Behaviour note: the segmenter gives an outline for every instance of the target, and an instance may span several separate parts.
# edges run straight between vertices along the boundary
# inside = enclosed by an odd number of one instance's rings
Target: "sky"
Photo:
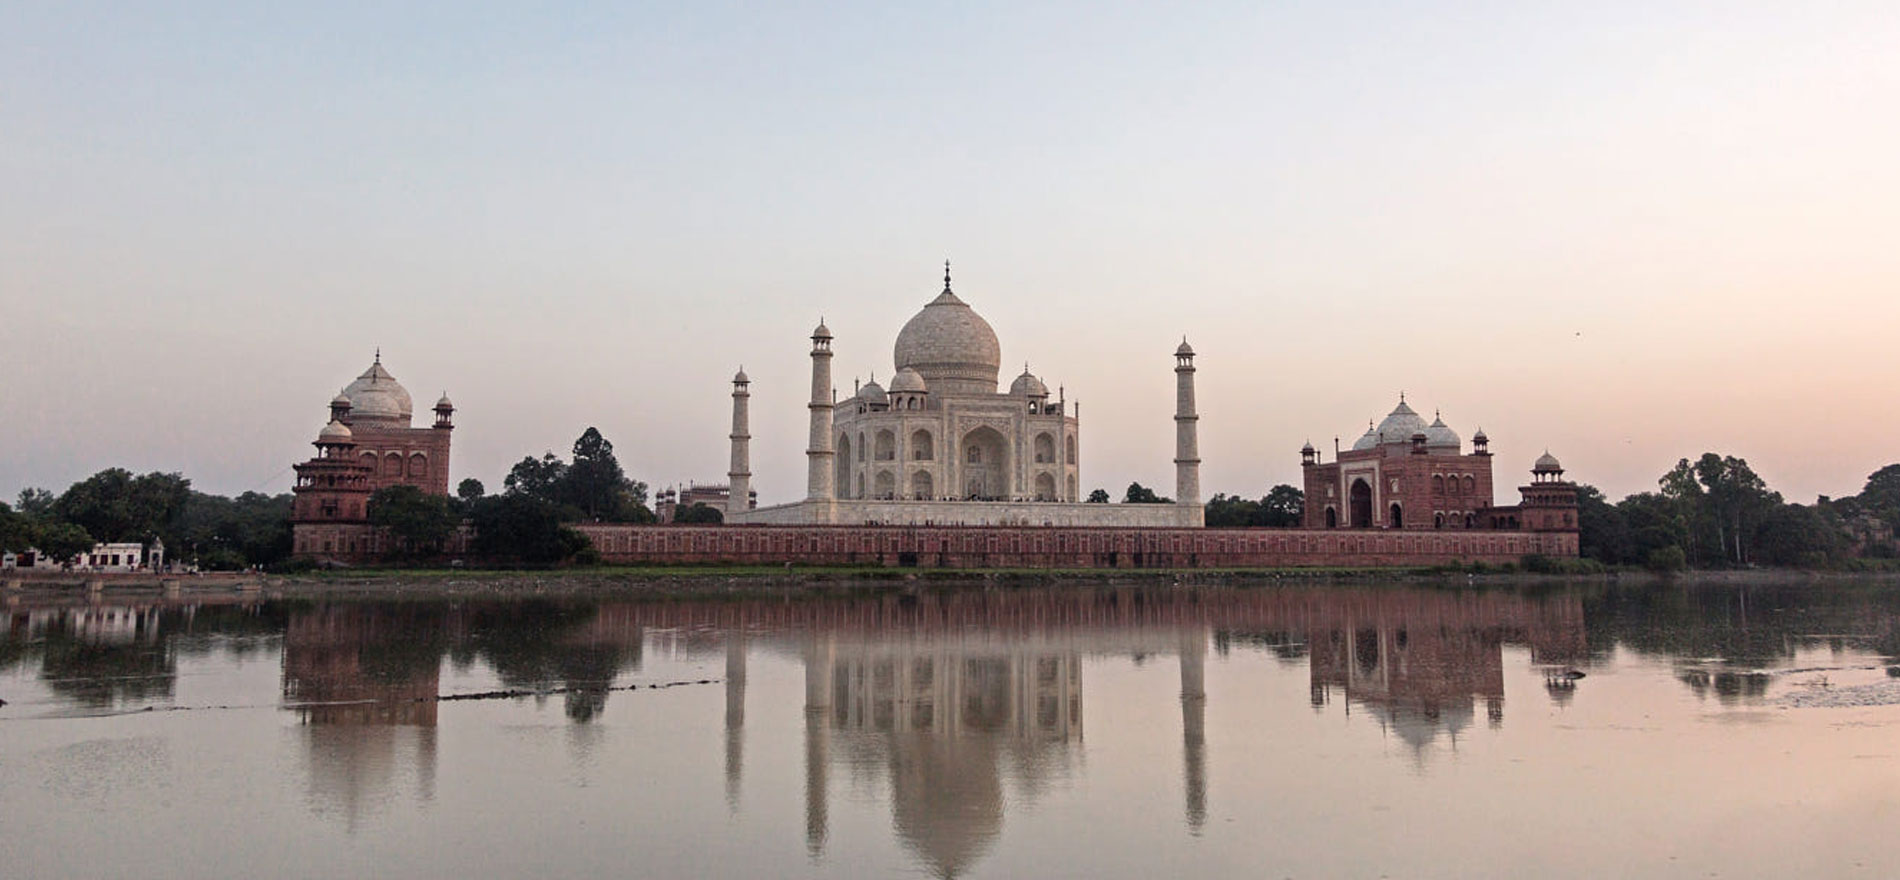
[[[0,8],[0,498],[32,485],[58,490],[105,467],[182,472],[205,492],[286,491],[336,392],[367,367],[376,349],[424,410],[445,389],[458,407],[452,475],[498,487],[510,464],[600,428],[631,475],[654,486],[725,480],[731,375],[743,364],[752,383],[753,482],[765,504],[803,495],[809,330],[822,316],[836,336],[836,383],[889,374],[895,332],[941,288],[942,260],[953,260],[957,290],[999,333],[1006,382],[1025,364],[1080,405],[1083,488],[1173,487],[1173,349],[1185,335],[1198,352],[1203,492],[1259,496],[1275,483],[1299,483],[1299,446],[1346,444],[1405,397],[1465,435],[1486,430],[1503,486],[1547,449],[1612,498],[1647,489],[1680,457],[1740,455],[1791,501],[1856,493],[1875,469],[1900,460],[1900,296],[1900,8],[1891,3],[1266,3],[646,4],[22,2]]]

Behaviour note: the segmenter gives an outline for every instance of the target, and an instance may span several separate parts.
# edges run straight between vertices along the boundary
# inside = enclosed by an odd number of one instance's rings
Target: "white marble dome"
[[[874,378],[859,388],[857,396],[868,403],[885,404],[889,402],[888,393]]]
[[[894,347],[894,362],[897,369],[911,368],[934,387],[945,380],[973,391],[995,392],[1000,366],[1000,344],[991,326],[951,291],[947,276],[944,290],[906,323],[897,336]]]
[[[1377,427],[1376,432],[1380,437],[1380,441],[1387,444],[1402,443],[1410,443],[1412,435],[1425,433],[1428,427],[1422,418],[1404,402],[1402,397],[1400,403]]]
[[[1012,395],[1035,397],[1047,397],[1049,392],[1045,384],[1025,368],[1024,372],[1013,381],[1010,391]]]
[[[1546,450],[1535,462],[1533,469],[1533,473],[1563,473],[1563,468],[1559,460]]]
[[[927,389],[927,383],[914,369],[905,368],[898,371],[892,379],[889,391],[893,393],[925,393]]]
[[[1369,423],[1367,432],[1356,440],[1351,448],[1354,451],[1359,451],[1376,448],[1379,444],[1379,438],[1373,426]]]
[[[1428,448],[1434,450],[1447,450],[1455,452],[1460,449],[1462,441],[1458,434],[1446,425],[1441,416],[1435,416],[1434,420],[1425,430]]]
[[[332,420],[321,430],[318,436],[318,442],[338,442],[349,441],[353,435],[350,429],[339,421]]]
[[[351,407],[350,417],[354,420],[374,420],[407,423],[412,419],[413,409],[410,394],[381,364],[379,356],[367,371],[342,390],[341,396],[349,400]]]

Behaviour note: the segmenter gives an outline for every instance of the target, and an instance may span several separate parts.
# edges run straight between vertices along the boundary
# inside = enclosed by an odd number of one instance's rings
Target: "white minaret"
[[[726,507],[727,520],[750,509],[749,424],[749,380],[742,367],[733,378],[732,404],[731,457],[729,475],[729,495]]]
[[[1182,505],[1200,505],[1199,464],[1197,433],[1198,416],[1196,412],[1194,381],[1195,368],[1193,364],[1194,352],[1185,339],[1176,351],[1177,397],[1177,412],[1174,418],[1177,426],[1176,483],[1176,502]]]
[[[812,333],[812,379],[810,403],[810,434],[808,448],[808,500],[831,501],[835,496],[834,485],[832,431],[833,410],[831,368],[831,349],[832,335],[822,320]]]

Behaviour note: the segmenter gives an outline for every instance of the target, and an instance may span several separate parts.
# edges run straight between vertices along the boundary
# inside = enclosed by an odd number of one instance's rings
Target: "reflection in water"
[[[987,850],[1001,830],[1006,776],[1024,797],[1032,800],[1049,780],[1069,774],[1082,736],[1080,651],[1074,642],[996,640],[985,634],[940,634],[919,638],[870,640],[847,634],[812,634],[805,651],[807,843],[814,855],[822,853],[827,832],[828,772],[834,760],[855,767],[884,766],[889,781],[894,828],[909,847],[940,876],[954,876]],[[842,754],[833,756],[834,736]]]
[[[1693,696],[1728,706],[1765,701],[1798,649],[1900,653],[1900,591],[1823,592],[1768,588],[1557,589],[1544,592],[1308,587],[1161,589],[1105,587],[798,595],[770,601],[273,603],[223,607],[125,603],[7,610],[0,667],[32,673],[59,704],[94,710],[134,709],[173,701],[181,658],[281,649],[281,705],[294,715],[310,807],[342,817],[351,831],[401,797],[435,798],[438,726],[483,715],[438,704],[445,660],[463,676],[486,670],[504,687],[559,697],[569,746],[588,774],[617,767],[626,750],[609,722],[646,709],[634,701],[607,713],[616,679],[649,656],[723,670],[723,766],[700,765],[705,776],[722,772],[726,812],[740,815],[748,746],[748,664],[767,657],[803,673],[804,695],[757,692],[755,737],[802,713],[805,848],[816,859],[831,850],[837,777],[883,789],[894,839],[928,872],[951,877],[995,858],[1013,812],[1058,795],[1085,770],[1084,680],[1096,709],[1120,699],[1176,699],[1180,713],[1179,802],[1170,802],[1171,833],[1204,834],[1211,814],[1239,799],[1215,776],[1207,729],[1239,714],[1223,700],[1219,666],[1267,668],[1306,686],[1311,709],[1387,732],[1421,771],[1437,750],[1457,746],[1479,719],[1501,729],[1509,698],[1568,706],[1599,679],[1579,679],[1620,651],[1657,656]],[[1163,669],[1175,660],[1179,689],[1123,695],[1115,676],[1147,661]],[[1532,675],[1506,668],[1506,647],[1528,649]],[[705,701],[703,715],[684,722],[709,735],[720,711]],[[1155,706],[1138,717],[1171,719],[1175,705]],[[1217,663],[1213,698],[1208,687],[1210,649]]]
[[[437,697],[446,617],[439,607],[340,605],[297,609],[290,614],[284,635],[283,701],[301,717],[311,801],[321,810],[340,811],[353,831],[366,810],[389,801],[400,769],[413,769],[417,798],[427,801],[435,797]]]

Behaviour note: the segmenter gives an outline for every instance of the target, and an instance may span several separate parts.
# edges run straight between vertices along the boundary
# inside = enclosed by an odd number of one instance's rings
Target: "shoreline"
[[[1831,583],[1900,583],[1900,571],[1846,572],[1763,569],[1678,572],[1667,576],[1643,571],[1592,574],[1474,573],[1411,568],[1191,569],[1107,570],[978,569],[901,570],[848,567],[606,567],[546,570],[368,570],[298,574],[225,573],[190,575],[60,573],[6,578],[0,599],[7,607],[28,603],[149,599],[177,602],[336,599],[342,600],[495,598],[747,598],[847,592],[1074,587],[1252,588],[1328,584],[1487,589],[1560,586],[1753,586]]]

